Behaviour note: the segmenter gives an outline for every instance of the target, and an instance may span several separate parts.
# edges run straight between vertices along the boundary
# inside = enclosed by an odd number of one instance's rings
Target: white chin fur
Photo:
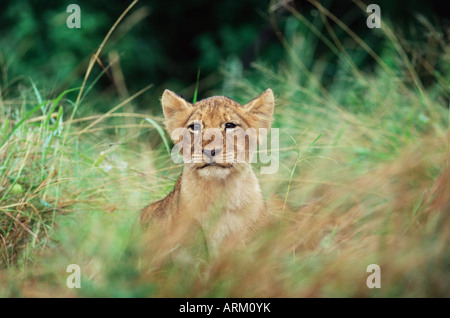
[[[225,179],[230,173],[232,168],[225,168],[214,166],[209,166],[201,169],[198,169],[197,171],[200,177],[206,178],[217,179]]]

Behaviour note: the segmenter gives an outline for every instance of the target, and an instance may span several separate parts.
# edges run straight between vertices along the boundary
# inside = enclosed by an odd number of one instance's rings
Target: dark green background
[[[139,2],[128,14],[122,25],[137,11],[146,16],[140,20],[128,20],[130,28],[126,32],[120,27],[115,31],[102,52],[101,58],[104,65],[108,65],[108,53],[114,50],[120,55],[121,66],[129,92],[134,92],[151,83],[155,85],[152,98],[159,95],[165,87],[180,91],[192,97],[193,89],[186,90],[196,82],[197,72],[201,71],[200,79],[206,79],[200,87],[199,99],[212,91],[222,93],[223,66],[231,60],[238,64],[246,75],[250,76],[252,63],[256,61],[271,65],[275,68],[286,56],[286,52],[276,35],[269,18],[270,0],[220,0],[160,1],[152,0]],[[90,57],[96,50],[110,28],[131,1],[43,1],[17,0],[2,2],[0,17],[0,48],[1,84],[5,93],[5,87],[11,90],[18,88],[12,84],[31,78],[46,95],[56,95],[63,90],[81,85]],[[427,54],[427,30],[416,22],[417,13],[423,15],[435,26],[448,32],[450,5],[448,1],[365,1],[380,4],[383,21],[391,21],[407,40],[422,48],[423,54]],[[365,14],[351,1],[322,1],[323,5],[346,24],[377,53],[382,47],[383,41],[376,31],[367,28]],[[320,40],[314,49],[313,58],[304,62],[309,69],[318,61],[326,62],[326,70],[322,76],[324,86],[332,82],[336,67],[335,58]],[[273,13],[280,31],[289,41],[289,32],[311,32],[299,23],[289,23],[292,14],[281,6]],[[68,29],[66,25],[67,14],[66,9],[71,2],[81,6],[81,29]],[[307,1],[294,1],[290,4],[311,20],[318,14],[313,5]],[[115,90],[110,76],[103,76],[95,86],[95,90],[107,94]],[[355,60],[356,65],[363,70],[371,70],[372,58],[358,56]],[[330,21],[341,42],[350,47],[353,39]],[[419,74],[425,85],[433,82],[433,75],[419,70]],[[100,68],[96,67],[94,75],[98,74]],[[100,104],[98,111],[104,111]]]

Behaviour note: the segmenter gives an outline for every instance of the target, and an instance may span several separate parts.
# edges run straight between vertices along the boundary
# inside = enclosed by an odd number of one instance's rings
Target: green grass
[[[64,91],[55,98],[45,96],[33,81],[18,95],[2,95],[0,118],[0,296],[190,297],[369,297],[450,296],[450,269],[449,168],[449,110],[444,97],[448,96],[449,70],[435,70],[439,80],[431,87],[422,88],[409,58],[404,55],[385,21],[385,36],[392,40],[384,52],[374,58],[378,64],[373,74],[354,68],[348,55],[338,43],[326,42],[342,59],[336,80],[327,89],[320,84],[322,70],[318,62],[307,73],[299,61],[308,56],[316,40],[297,41],[301,34],[291,30],[290,40],[282,40],[287,52],[284,64],[277,67],[259,63],[245,76],[224,74],[224,86],[239,102],[249,100],[270,86],[277,96],[274,126],[280,129],[280,169],[275,175],[258,175],[271,217],[269,224],[258,232],[247,246],[217,257],[208,257],[193,248],[194,262],[171,258],[161,247],[163,241],[148,241],[135,224],[139,209],[169,193],[182,167],[173,165],[170,159],[168,136],[162,129],[162,116],[120,110],[132,103],[138,104],[140,95],[153,88],[149,86],[114,105],[108,113],[95,114],[95,99],[87,94],[98,78],[88,84],[90,69],[85,77],[84,94],[78,89]],[[75,290],[66,288],[67,266],[74,263],[81,266],[82,288]],[[368,289],[366,267],[373,263],[381,265],[382,289]],[[449,60],[449,46],[440,42],[442,64]],[[197,99],[199,78],[194,94]]]

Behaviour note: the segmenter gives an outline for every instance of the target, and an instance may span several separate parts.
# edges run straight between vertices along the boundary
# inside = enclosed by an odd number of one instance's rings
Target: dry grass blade
[[[117,105],[107,112],[101,115],[95,120],[79,132],[77,134],[78,136],[83,134],[90,130],[90,128],[94,126],[109,116],[118,109],[125,105],[148,90],[154,85],[150,84],[145,87]]]
[[[102,42],[94,55],[92,56],[87,69],[82,85],[75,104],[78,105],[80,101],[88,78],[96,61],[98,60],[100,54],[103,49],[104,46],[110,37],[113,32],[126,15],[139,0],[134,0],[122,13],[110,29]]]
[[[29,228],[18,219],[2,208],[0,208],[0,210],[4,213],[10,218],[12,219],[18,224],[28,233],[34,237],[36,239],[38,238],[36,234],[32,232]]]

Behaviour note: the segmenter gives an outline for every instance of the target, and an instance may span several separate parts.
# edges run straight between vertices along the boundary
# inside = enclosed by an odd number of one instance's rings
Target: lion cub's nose
[[[220,154],[220,153],[222,149],[210,149],[212,150],[207,149],[203,149],[202,151],[204,155],[210,159],[212,161],[215,156]]]

